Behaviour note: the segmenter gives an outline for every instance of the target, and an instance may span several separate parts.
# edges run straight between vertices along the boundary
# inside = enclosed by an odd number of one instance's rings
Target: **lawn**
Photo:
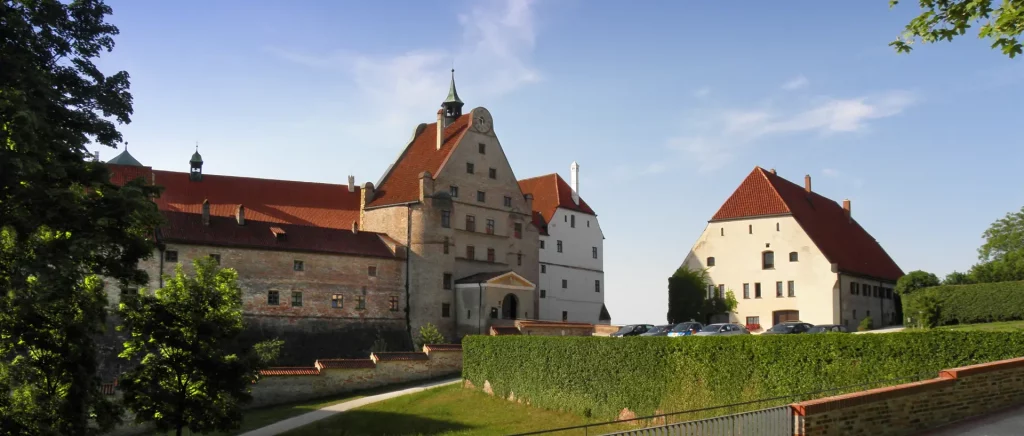
[[[951,325],[947,326],[937,327],[937,329],[955,331],[991,331],[1014,332],[1019,332],[1024,331],[1024,321],[1009,321],[1005,322],[997,322],[989,323],[969,324]]]
[[[502,435],[586,424],[595,421],[570,413],[553,411],[531,407],[491,396],[476,390],[466,389],[457,384],[437,388],[376,403],[336,415],[288,432],[285,436],[345,435]],[[605,426],[599,429],[591,429],[591,433],[613,431],[611,427]],[[583,434],[581,429],[563,434]]]

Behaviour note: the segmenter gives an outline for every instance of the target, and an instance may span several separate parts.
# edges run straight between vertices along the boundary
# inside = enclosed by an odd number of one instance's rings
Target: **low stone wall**
[[[938,378],[792,404],[795,416],[795,434],[805,436],[848,435],[906,435],[940,427],[958,421],[988,414],[1007,407],[1024,404],[1024,357],[940,371]]]
[[[443,344],[439,345],[425,345],[422,352],[394,352],[372,353],[369,359],[321,359],[316,361],[312,367],[279,367],[261,371],[260,378],[252,390],[253,400],[248,407],[254,408],[307,400],[375,387],[460,374],[462,369],[462,350],[459,344]]]
[[[594,331],[593,336],[609,336],[613,333],[617,332],[622,326],[608,325],[594,325]]]

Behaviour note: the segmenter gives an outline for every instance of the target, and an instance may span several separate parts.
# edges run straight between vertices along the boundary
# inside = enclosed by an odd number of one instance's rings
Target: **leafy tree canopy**
[[[958,285],[971,284],[976,283],[976,279],[974,277],[972,273],[966,273],[955,271],[949,273],[942,282],[943,285]]]
[[[102,332],[107,302],[101,275],[125,286],[144,283],[147,275],[136,268],[139,260],[152,254],[151,234],[160,217],[149,198],[157,189],[134,182],[122,188],[112,185],[104,165],[91,161],[87,146],[91,142],[112,147],[122,139],[114,123],[128,123],[132,108],[128,74],[122,71],[106,77],[92,62],[104,51],[112,50],[117,28],[103,21],[112,11],[102,0],[3,0],[0,9],[0,161],[0,392],[0,434],[37,435],[59,434],[90,435],[109,428],[117,421],[117,410],[100,392],[93,336]]]
[[[243,326],[241,292],[234,269],[220,269],[212,259],[199,259],[194,262],[195,273],[193,277],[187,276],[179,264],[176,269],[176,275],[168,280],[165,287],[150,295],[143,291],[122,301],[119,310],[130,337],[121,356],[141,363],[124,375],[121,386],[124,392],[124,403],[135,415],[137,422],[153,422],[160,431],[175,430],[179,436],[186,427],[193,432],[227,431],[239,427],[241,419],[241,406],[251,400],[250,389],[257,377],[258,369],[269,364],[279,352],[281,341],[271,341],[258,344],[251,350],[242,350],[238,342]]]
[[[1024,30],[1024,0],[1004,0],[995,8],[995,0],[917,0],[922,12],[908,23],[902,36],[889,44],[901,53],[909,53],[912,49],[911,45],[917,41],[924,43],[933,43],[939,41],[951,41],[956,37],[964,35],[968,29],[981,22],[978,37],[991,40],[993,49],[998,48],[1004,54],[1012,58],[1022,53],[1021,34]],[[900,0],[890,0],[890,7],[896,6]]]
[[[1024,206],[1020,211],[1008,213],[1002,218],[994,222],[982,235],[985,240],[984,244],[978,249],[979,259],[984,262],[1001,259],[1009,253],[1024,251]]]
[[[899,279],[895,287],[895,292],[899,295],[907,295],[919,289],[933,286],[937,286],[941,283],[935,274],[917,270],[906,274]]]

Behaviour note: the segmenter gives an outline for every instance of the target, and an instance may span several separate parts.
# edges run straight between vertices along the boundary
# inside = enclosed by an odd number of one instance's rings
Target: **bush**
[[[859,323],[858,330],[859,331],[867,331],[871,330],[873,321],[871,317],[869,316],[865,318]]]
[[[464,339],[464,377],[480,388],[488,381],[496,396],[507,398],[511,393],[535,406],[613,420],[624,407],[641,416],[660,411],[680,411],[856,385],[893,378],[924,374],[934,378],[941,369],[1024,356],[1024,334],[996,332],[958,332],[934,330],[882,334],[856,335],[847,334],[669,338],[665,337],[607,338],[597,337],[469,336]]]
[[[446,343],[445,338],[433,324],[429,323],[420,327],[418,345],[421,349],[423,345],[432,344],[441,344]]]
[[[907,308],[906,316],[914,320],[914,322],[927,327],[938,325],[958,324],[1019,320],[1024,319],[1024,281],[985,283],[969,285],[946,285],[920,289],[904,297],[904,304]]]

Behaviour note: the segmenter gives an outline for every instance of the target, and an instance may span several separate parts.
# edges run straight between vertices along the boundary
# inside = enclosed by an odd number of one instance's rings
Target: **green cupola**
[[[196,145],[196,149],[190,160],[190,181],[202,181],[202,171],[203,161],[202,157],[198,151],[198,142]]]
[[[454,122],[459,117],[462,115],[462,108],[464,104],[458,96],[454,79],[454,68],[451,71],[451,79],[449,93],[447,97],[441,105],[444,115],[444,127],[446,127]]]

